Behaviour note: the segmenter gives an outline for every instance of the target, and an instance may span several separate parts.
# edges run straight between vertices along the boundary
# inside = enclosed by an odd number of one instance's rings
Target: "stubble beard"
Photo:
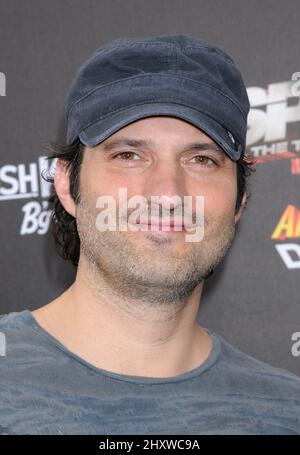
[[[77,227],[81,245],[80,254],[86,266],[86,272],[96,293],[102,294],[104,288],[112,294],[125,301],[135,302],[141,306],[167,308],[171,306],[182,308],[197,287],[222,260],[231,246],[235,235],[235,226],[234,221],[225,216],[216,220],[204,220],[205,230],[203,239],[199,242],[179,242],[180,246],[172,246],[173,239],[161,237],[155,234],[125,231],[99,231],[96,227],[96,218],[99,213],[91,199],[87,199],[81,193],[81,198],[77,206],[76,215]],[[141,236],[145,237],[142,242],[138,240]]]

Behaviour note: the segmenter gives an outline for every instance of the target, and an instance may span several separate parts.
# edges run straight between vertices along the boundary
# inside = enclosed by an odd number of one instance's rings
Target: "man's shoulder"
[[[30,355],[34,355],[34,348],[38,346],[40,347],[42,343],[38,334],[33,325],[31,313],[28,309],[20,311],[15,311],[3,314],[0,314],[0,329],[1,351],[1,358],[0,367],[6,365],[10,362],[17,361],[19,358]]]
[[[15,331],[13,330],[19,329],[27,326],[24,326],[24,322],[29,311],[30,310],[23,310],[19,311],[14,311],[0,314],[0,332]]]
[[[275,366],[248,354],[234,346],[222,337],[218,336],[221,342],[221,353],[219,366],[223,371],[225,376],[230,377],[235,386],[235,390],[238,390],[240,384],[241,389],[251,391],[258,396],[270,397],[271,398],[296,400],[300,408],[300,377],[293,373],[283,368]]]

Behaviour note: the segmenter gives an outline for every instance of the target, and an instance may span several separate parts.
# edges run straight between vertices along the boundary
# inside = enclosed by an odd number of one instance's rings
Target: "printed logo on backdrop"
[[[37,162],[14,164],[6,164],[0,168],[0,201],[27,200],[21,207],[22,219],[19,231],[20,235],[37,234],[41,235],[46,234],[49,228],[51,214],[52,210],[48,208],[48,201],[51,191],[51,184],[44,180],[41,173],[47,171],[52,173],[57,159],[47,160],[45,155],[37,158]]]
[[[291,339],[294,342],[291,348],[291,352],[294,357],[300,357],[300,332],[296,332],[292,334]]]
[[[266,88],[258,87],[247,88],[251,108],[248,117],[247,148],[256,159],[256,164],[262,164],[266,162],[277,160],[290,160],[291,175],[298,176],[300,181],[300,78],[300,72],[294,72],[290,81],[269,84]],[[274,246],[287,269],[300,269],[300,191],[298,207],[287,201],[279,220],[274,220],[274,229],[271,235],[271,239],[281,241]]]
[[[0,72],[0,96],[6,96],[6,77],[4,73],[2,72]]]

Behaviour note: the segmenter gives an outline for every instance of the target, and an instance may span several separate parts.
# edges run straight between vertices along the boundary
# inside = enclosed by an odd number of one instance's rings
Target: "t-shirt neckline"
[[[137,383],[142,384],[150,384],[182,382],[198,376],[202,374],[213,366],[217,361],[220,355],[221,349],[221,343],[217,334],[202,326],[202,327],[210,336],[212,340],[212,347],[208,356],[199,366],[187,372],[171,377],[148,377],[123,374],[114,372],[97,367],[93,365],[70,350],[63,344],[40,325],[28,308],[20,312],[23,320],[41,336],[49,342],[54,345],[74,360],[97,373],[117,380]]]

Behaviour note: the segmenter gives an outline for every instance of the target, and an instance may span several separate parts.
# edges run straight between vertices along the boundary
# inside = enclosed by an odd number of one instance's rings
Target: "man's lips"
[[[163,227],[170,228],[170,230],[175,230],[175,227],[177,231],[184,230],[185,230],[184,224],[181,223],[183,222],[175,222],[171,220],[169,221],[156,221],[145,223],[136,222],[135,224],[138,226],[147,226],[149,230],[152,227],[158,229],[162,229]]]
[[[168,218],[164,219],[157,219],[149,217],[148,218],[146,217],[144,222],[142,218],[142,221],[140,215],[137,219],[136,224],[138,224],[147,225],[145,224],[152,225],[150,224],[157,226],[167,225],[174,226],[183,226],[183,220],[181,219]]]

